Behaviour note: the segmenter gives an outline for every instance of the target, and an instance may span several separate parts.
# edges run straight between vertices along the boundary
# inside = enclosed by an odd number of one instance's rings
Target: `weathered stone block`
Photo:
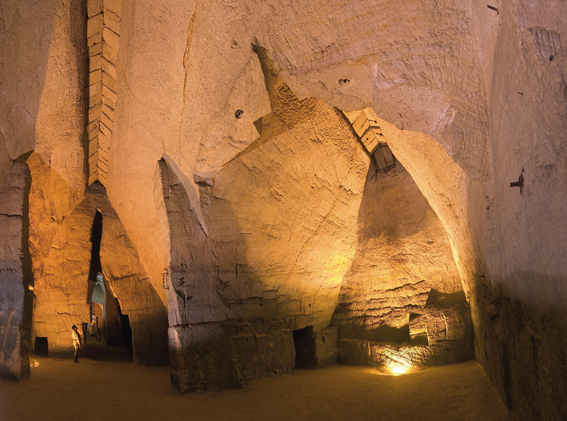
[[[31,292],[27,290],[27,285],[34,285],[31,273],[31,262],[29,258],[27,232],[26,185],[29,177],[26,163],[17,162],[12,164],[4,180],[4,184],[0,188],[0,195],[3,199],[0,203],[0,256],[0,338],[0,377],[9,379],[18,380],[29,377],[29,361],[32,302]]]
[[[179,326],[169,329],[170,346],[171,374],[173,385],[181,391],[197,391],[201,392],[241,387],[247,381],[268,375],[287,373],[293,373],[295,365],[295,356],[292,333],[288,330],[282,330],[265,333],[242,333],[231,336],[235,325],[216,323],[190,326]]]
[[[103,42],[99,42],[101,43],[93,44],[89,49],[89,57],[94,56],[102,55],[103,51],[104,44]]]
[[[102,54],[97,54],[99,55],[94,55],[89,57],[89,72],[92,72],[101,68],[102,61],[101,63]]]
[[[107,86],[103,86],[102,89],[102,93],[103,97],[108,99],[109,100],[114,104],[116,103],[117,97],[116,93],[108,88]]]
[[[102,42],[102,32],[100,31],[98,32],[96,32],[89,36],[87,40],[87,44],[89,48],[92,48],[93,46]]]
[[[101,123],[105,126],[111,131],[112,131],[113,123],[109,116],[104,113],[102,113],[102,108],[101,110],[100,119]]]
[[[103,29],[103,18],[102,14],[98,14],[88,19],[87,24],[87,37],[91,37],[97,34],[97,33],[101,33]]]
[[[97,15],[103,11],[103,0],[88,0],[87,3],[87,9],[88,17],[91,18]]]
[[[104,23],[105,27],[106,27],[118,35],[120,34],[120,17],[114,13],[109,9],[104,10]]]
[[[116,66],[105,59],[101,61],[101,67],[103,71],[113,78],[116,79]]]
[[[120,17],[122,14],[122,0],[103,0],[104,2],[104,8],[109,10],[117,16]]]
[[[118,54],[120,43],[120,37],[115,33],[107,28],[103,28],[103,45],[104,43],[103,54],[104,58],[113,63],[117,63],[118,58]]]
[[[94,83],[89,85],[89,86],[88,90],[90,98],[92,96],[97,96],[101,95],[102,91],[102,86],[101,82],[96,82]]]
[[[337,358],[339,353],[338,344],[338,327],[334,326],[330,326],[320,331],[316,332],[316,355],[317,361],[316,368],[320,368],[335,364],[337,363]]]
[[[407,364],[416,365],[437,365],[454,363],[474,359],[474,337],[472,321],[469,307],[462,292],[450,294],[444,294],[431,290],[426,306],[421,310],[423,314],[412,314],[409,318],[409,336],[407,342],[398,344],[374,341],[366,339],[339,339],[339,362],[346,364],[380,366],[388,363],[389,359],[398,360],[403,359]]]
[[[102,72],[100,68],[89,73],[88,76],[89,85],[94,85],[92,84],[100,83],[102,80]],[[96,97],[100,100],[100,94]]]

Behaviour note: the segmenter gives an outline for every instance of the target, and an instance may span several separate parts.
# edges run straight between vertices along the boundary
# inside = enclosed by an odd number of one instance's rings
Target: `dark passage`
[[[48,356],[48,338],[46,337],[36,337],[35,340],[35,346],[34,351],[35,355],[44,356]]]
[[[129,319],[129,315],[122,314],[120,307],[119,305],[118,310],[120,314],[120,317],[122,329],[122,337],[128,353],[133,354],[132,337],[132,330]]]
[[[297,368],[302,368],[315,369],[317,365],[316,348],[316,337],[313,331],[313,326],[308,326],[308,327],[294,331],[293,332],[293,336],[296,355],[295,364]]]

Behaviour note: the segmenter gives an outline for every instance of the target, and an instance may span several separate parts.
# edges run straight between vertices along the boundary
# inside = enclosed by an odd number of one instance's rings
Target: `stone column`
[[[0,197],[4,198],[0,204],[0,358],[0,377],[17,380],[29,377],[30,373],[29,364],[30,337],[33,297],[33,280],[31,272],[31,260],[27,246],[28,228],[27,195],[29,184],[29,172],[25,163],[16,162],[12,166],[5,179],[4,185],[0,187]]]

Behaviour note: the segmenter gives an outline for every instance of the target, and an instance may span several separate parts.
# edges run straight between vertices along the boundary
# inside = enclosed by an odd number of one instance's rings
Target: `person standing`
[[[79,351],[81,347],[81,340],[80,335],[78,331],[77,325],[73,325],[72,328],[72,336],[74,348],[75,349],[74,354],[74,361],[75,363],[79,363],[78,359],[79,355]]]

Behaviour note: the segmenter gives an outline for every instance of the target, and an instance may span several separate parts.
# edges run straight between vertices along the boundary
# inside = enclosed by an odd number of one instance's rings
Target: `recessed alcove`
[[[295,368],[304,368],[313,369],[317,367],[316,346],[316,339],[311,325],[302,329],[293,331],[293,339],[295,351]]]

